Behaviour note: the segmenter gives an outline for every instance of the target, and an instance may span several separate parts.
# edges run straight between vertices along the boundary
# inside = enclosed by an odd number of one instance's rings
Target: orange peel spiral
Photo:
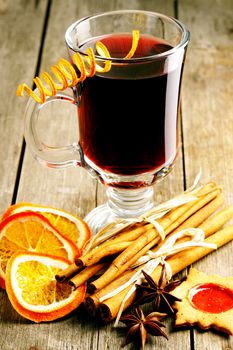
[[[132,33],[132,45],[130,50],[126,56],[123,58],[128,59],[132,58],[135,53],[136,50],[138,45],[139,39],[139,32],[138,30],[134,30]]]
[[[37,102],[41,104],[45,102],[47,96],[51,97],[56,95],[58,90],[64,90],[69,87],[73,87],[88,77],[94,76],[96,72],[103,73],[110,71],[112,63],[111,60],[111,56],[106,46],[102,42],[98,41],[96,44],[96,50],[99,56],[107,59],[104,64],[104,66],[100,66],[97,62],[92,48],[88,47],[86,51],[86,55],[84,56],[77,52],[72,57],[73,64],[63,58],[59,59],[57,65],[52,65],[50,69],[56,80],[47,72],[42,72],[41,77],[35,77],[33,80],[38,90],[39,95],[34,91],[25,83],[19,85],[16,92],[16,96],[23,96],[25,92]],[[132,43],[130,51],[123,59],[128,59],[132,58],[137,48],[139,39],[139,30],[132,30]],[[75,65],[79,74],[78,76],[74,67]]]

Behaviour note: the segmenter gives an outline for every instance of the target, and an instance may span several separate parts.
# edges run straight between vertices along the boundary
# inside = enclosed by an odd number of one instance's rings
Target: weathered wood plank
[[[214,180],[223,186],[223,192],[227,203],[233,203],[233,150],[232,146],[233,124],[232,111],[233,103],[232,99],[233,81],[233,57],[232,34],[233,4],[231,0],[215,1],[181,1],[179,3],[179,16],[189,28],[191,32],[191,44],[188,52],[183,94],[184,136],[185,163],[187,182],[201,167],[203,172],[203,181]],[[225,276],[232,276],[233,257],[232,253],[233,245],[231,243],[194,265],[207,274],[219,274]],[[195,350],[233,348],[233,339],[216,332],[205,332],[195,331],[194,336]]]
[[[35,73],[43,25],[43,21],[46,9],[47,1],[45,0],[39,2],[35,1],[28,1],[18,0],[16,1],[6,1],[0,2],[0,30],[1,34],[0,47],[0,74],[1,78],[0,101],[0,133],[1,137],[0,156],[1,167],[0,178],[0,213],[11,203],[20,155],[23,138],[23,118],[25,106],[24,101],[15,96],[17,85],[23,81],[32,82],[31,78]]]
[[[44,19],[47,6],[47,1],[29,1],[18,0],[13,2],[11,1],[0,2],[0,30],[1,34],[0,47],[0,71],[1,81],[0,98],[1,102],[0,107],[0,133],[1,137],[0,156],[1,167],[0,178],[0,214],[11,204],[13,195],[21,149],[23,141],[23,117],[25,105],[15,94],[17,85],[23,81],[31,82],[31,78],[35,73],[40,45]],[[0,290],[0,327],[1,333],[0,348],[6,350],[11,350],[15,348],[19,348],[19,343],[22,342],[21,335],[21,328],[17,324],[18,316],[14,313],[6,295],[6,291]],[[31,333],[28,327],[26,334]]]

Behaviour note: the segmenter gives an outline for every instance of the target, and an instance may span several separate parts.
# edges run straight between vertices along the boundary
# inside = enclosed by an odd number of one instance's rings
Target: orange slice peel
[[[69,212],[58,208],[47,206],[39,204],[25,202],[21,202],[11,206],[3,213],[0,223],[8,217],[14,214],[26,212],[34,212],[39,214],[43,216],[64,236],[73,242],[81,252],[91,236],[91,232],[89,227],[85,221],[80,217]]]
[[[37,323],[51,321],[65,316],[78,307],[84,299],[86,288],[85,284],[74,290],[69,284],[62,284],[56,281],[55,276],[58,272],[66,268],[70,265],[69,261],[63,258],[40,253],[28,252],[21,251],[15,253],[10,259],[7,265],[6,276],[6,290],[10,301],[15,310],[22,316]]]
[[[13,214],[5,218],[0,224],[0,286],[5,289],[5,275],[8,262],[11,257],[15,252],[24,251],[51,254],[58,257],[61,257],[73,262],[77,256],[80,256],[80,251],[74,243],[59,232],[50,222],[46,217],[34,212],[23,212],[14,214]]]

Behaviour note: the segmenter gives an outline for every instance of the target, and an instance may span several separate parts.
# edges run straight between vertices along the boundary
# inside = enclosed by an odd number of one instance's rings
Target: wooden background
[[[214,180],[223,186],[226,203],[233,203],[233,118],[232,114],[233,70],[233,0],[227,0],[74,0],[0,0],[0,75],[1,79],[0,96],[0,215],[10,204],[21,201],[29,201],[63,208],[84,217],[91,209],[105,200],[104,189],[92,179],[81,169],[52,170],[41,167],[32,157],[27,148],[23,138],[25,99],[15,97],[16,88],[19,83],[26,82],[30,85],[34,76],[42,70],[46,70],[62,56],[67,57],[64,41],[64,32],[72,22],[84,16],[107,10],[124,9],[140,9],[156,11],[177,17],[187,25],[191,32],[191,41],[188,51],[183,82],[182,99],[182,147],[175,169],[163,182],[155,187],[156,201],[160,202],[178,193],[191,184],[201,167],[203,172],[202,181]],[[90,320],[81,309],[61,321],[36,325],[22,318],[12,309],[5,292],[0,290],[0,350],[92,350],[120,349],[123,334],[110,326],[98,326],[94,320]],[[169,340],[154,337],[147,345],[146,349],[201,350],[233,350],[233,338],[213,331],[204,332],[195,328],[178,331],[174,330],[173,322],[168,320]],[[206,273],[217,273],[224,276],[233,275],[233,244],[231,243],[194,265]],[[76,137],[72,132],[75,119],[62,117],[56,127],[52,125],[46,128],[46,137],[49,141],[51,135],[63,135],[65,132],[70,140]],[[125,349],[136,349],[130,345]],[[67,133],[67,123],[71,131]]]

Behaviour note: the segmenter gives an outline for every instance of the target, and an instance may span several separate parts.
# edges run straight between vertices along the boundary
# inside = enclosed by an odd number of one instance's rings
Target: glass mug
[[[65,33],[65,38],[70,60],[75,52],[79,52],[85,58],[87,47],[92,47],[95,54],[95,60],[98,65],[104,66],[107,60],[111,60],[111,69],[107,72],[98,72],[92,77],[87,78],[72,88],[60,93],[53,97],[47,97],[46,102],[40,106],[30,97],[26,110],[25,129],[25,138],[35,158],[50,167],[57,168],[72,166],[82,166],[92,175],[99,179],[107,188],[108,202],[95,209],[85,218],[94,233],[117,217],[137,217],[153,207],[153,184],[164,178],[173,168],[178,152],[179,138],[179,105],[182,73],[189,36],[189,32],[182,23],[175,19],[158,13],[136,10],[122,10],[98,14],[81,19],[71,25]],[[58,148],[45,145],[38,136],[37,125],[41,109],[49,102],[55,102],[59,100],[68,101],[77,107],[80,140],[70,146]],[[124,59],[132,46],[132,30],[139,30],[140,36],[136,51],[132,58]],[[96,40],[104,43],[112,58],[101,57],[95,50]]]

